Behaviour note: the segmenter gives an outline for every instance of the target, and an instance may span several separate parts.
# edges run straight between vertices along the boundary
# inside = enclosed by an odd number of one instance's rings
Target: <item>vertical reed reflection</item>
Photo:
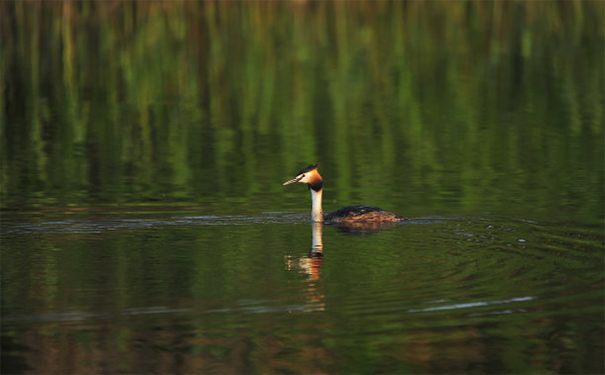
[[[381,182],[383,202],[405,207],[508,210],[516,206],[535,206],[547,216],[554,211],[578,212],[586,217],[602,216],[603,190],[603,84],[602,53],[604,6],[602,2],[295,2],[250,1],[246,2],[61,2],[0,2],[1,80],[2,85],[0,187],[1,207],[198,201],[204,202],[233,197],[246,201],[264,199],[262,181],[272,180],[308,162],[323,162],[335,200],[348,201],[377,195],[376,180]]]

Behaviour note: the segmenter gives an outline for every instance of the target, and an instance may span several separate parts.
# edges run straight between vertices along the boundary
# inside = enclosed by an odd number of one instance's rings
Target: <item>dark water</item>
[[[604,2],[398,2],[258,2],[42,2],[0,1],[0,204],[2,373],[604,373],[604,215]],[[327,212],[352,203],[377,206],[411,218],[403,224],[380,228],[316,226],[309,221],[310,197],[306,187],[281,185],[310,163],[318,163],[325,182],[324,207]]]
[[[600,373],[603,363],[603,236],[601,226],[578,226],[568,223],[542,223],[509,218],[469,217],[419,217],[381,231],[346,231],[330,226],[314,228],[305,214],[270,212],[252,216],[204,216],[176,212],[169,214],[106,214],[102,216],[58,217],[39,222],[3,225],[3,274],[3,365],[15,371],[57,373],[444,373]]]

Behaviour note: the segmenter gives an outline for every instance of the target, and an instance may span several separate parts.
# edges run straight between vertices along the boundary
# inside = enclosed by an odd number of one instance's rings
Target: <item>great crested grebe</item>
[[[297,174],[294,178],[282,184],[287,185],[298,182],[306,183],[311,193],[312,199],[312,221],[317,222],[346,224],[361,223],[378,223],[399,222],[407,220],[407,218],[399,216],[376,207],[372,207],[360,205],[347,206],[325,215],[323,214],[322,205],[323,180],[317,169],[317,164],[310,165]]]

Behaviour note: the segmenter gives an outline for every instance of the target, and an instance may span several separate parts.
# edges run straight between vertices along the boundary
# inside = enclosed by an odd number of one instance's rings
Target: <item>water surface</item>
[[[604,373],[604,107],[605,3],[596,1],[334,2],[223,1],[145,2],[1,1],[0,12],[0,204],[2,373],[579,373]],[[410,218],[408,222],[386,228],[315,227],[309,222],[310,196],[304,185],[281,186],[301,169],[318,162],[324,181],[324,211],[352,204],[373,205]]]
[[[209,216],[175,212],[168,214],[107,214],[3,225],[3,248],[14,250],[3,254],[3,336],[6,340],[5,358],[12,371],[59,373],[75,372],[229,373],[323,372],[336,373],[529,373],[598,373],[603,363],[603,237],[600,226],[577,226],[570,223],[543,223],[511,218],[481,217],[415,217],[404,223],[380,230],[346,230],[330,226],[313,227],[305,213],[263,213],[259,215]]]

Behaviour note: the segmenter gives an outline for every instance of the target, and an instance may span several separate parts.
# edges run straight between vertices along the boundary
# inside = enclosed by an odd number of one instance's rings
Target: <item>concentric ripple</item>
[[[347,228],[310,224],[307,213],[268,212],[256,215],[175,215],[136,217],[126,215],[76,219],[60,218],[2,225],[3,338],[15,343],[10,352],[31,362],[56,360],[51,355],[55,347],[76,348],[88,358],[111,358],[133,354],[132,361],[177,353],[194,362],[200,356],[218,368],[237,359],[268,373],[284,372],[282,364],[319,358],[326,372],[355,372],[357,367],[382,373],[458,373],[474,367],[487,374],[493,362],[501,372],[552,372],[552,364],[574,356],[582,348],[583,357],[573,362],[577,373],[598,371],[603,351],[603,233],[598,225],[542,223],[516,219],[480,217],[420,217],[386,228]],[[337,367],[344,356],[355,368]],[[519,358],[525,358],[523,369],[514,368]],[[202,366],[208,373],[221,371]]]

